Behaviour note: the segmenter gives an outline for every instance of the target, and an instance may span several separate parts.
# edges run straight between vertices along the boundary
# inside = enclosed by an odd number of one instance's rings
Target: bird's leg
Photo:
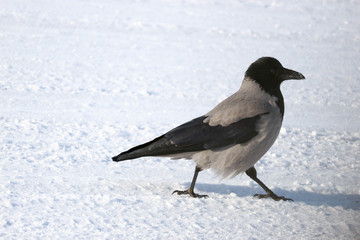
[[[284,196],[278,196],[267,187],[262,181],[257,178],[257,173],[255,168],[253,167],[252,167],[247,170],[246,169],[246,174],[252,179],[256,182],[264,189],[267,194],[255,194],[254,197],[262,198],[266,198],[270,197],[275,200],[278,201],[282,200],[287,201],[293,201],[292,199],[283,197]]]
[[[207,195],[201,195],[194,193],[194,189],[198,174],[202,169],[196,166],[195,171],[191,185],[189,189],[185,190],[176,190],[171,194],[177,193],[179,195],[183,195],[187,194],[192,197],[195,198],[206,198],[209,196]]]

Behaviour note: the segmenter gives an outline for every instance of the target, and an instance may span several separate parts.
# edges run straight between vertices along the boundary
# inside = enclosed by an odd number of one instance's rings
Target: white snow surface
[[[0,239],[360,239],[360,2],[347,0],[305,1],[197,0],[128,0],[32,0],[2,0],[0,7]],[[286,108],[284,123],[276,143],[256,165],[259,177],[276,193],[295,200],[290,202],[253,198],[254,194],[264,191],[244,174],[222,182],[210,171],[200,172],[195,192],[209,195],[209,199],[195,199],[171,194],[174,189],[186,189],[190,183],[195,165],[192,161],[163,158],[145,158],[117,163],[111,161],[111,157],[136,145],[152,139],[184,122],[204,114],[239,88],[245,71],[252,62],[263,56],[274,56],[286,67],[299,71],[307,77],[305,81],[288,81],[282,85]]]

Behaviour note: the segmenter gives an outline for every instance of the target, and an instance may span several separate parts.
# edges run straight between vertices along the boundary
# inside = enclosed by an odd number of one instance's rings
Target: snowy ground
[[[5,0],[0,5],[0,239],[360,239],[360,29],[360,2],[338,0],[320,1],[306,0],[296,4],[290,1],[202,1],[198,0],[180,1],[71,0],[33,1]],[[196,187],[197,192],[210,195],[210,199],[194,199],[170,194],[173,190],[186,188],[191,181],[194,165],[191,161],[148,158],[120,163],[111,162],[110,157],[137,144],[150,140],[183,122],[203,114],[238,89],[247,66],[261,56],[275,56],[287,67],[301,72],[308,78],[304,81],[289,81],[282,86],[286,107],[284,123],[278,141],[257,165],[259,177],[278,194],[293,198],[295,202],[278,202],[255,199],[251,195],[263,191],[245,175],[221,182],[210,172],[201,172]]]

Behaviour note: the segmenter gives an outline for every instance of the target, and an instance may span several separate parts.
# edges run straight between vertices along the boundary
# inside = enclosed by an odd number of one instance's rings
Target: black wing
[[[114,161],[119,161],[136,158],[144,156],[160,156],[177,154],[187,152],[193,152],[205,150],[210,150],[217,151],[231,146],[235,144],[240,144],[245,143],[257,135],[258,133],[256,129],[257,123],[262,115],[268,114],[264,113],[249,118],[245,118],[233,123],[228,126],[224,127],[220,125],[215,126],[211,126],[207,123],[203,122],[206,116],[196,118],[173,129],[165,134],[151,141],[133,148],[113,158]]]

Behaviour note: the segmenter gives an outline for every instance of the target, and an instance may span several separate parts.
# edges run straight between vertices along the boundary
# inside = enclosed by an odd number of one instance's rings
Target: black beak
[[[299,79],[305,79],[304,75],[300,73],[293,70],[288,69],[284,68],[282,69],[278,72],[278,76],[282,81],[286,80],[295,79],[301,80]]]

